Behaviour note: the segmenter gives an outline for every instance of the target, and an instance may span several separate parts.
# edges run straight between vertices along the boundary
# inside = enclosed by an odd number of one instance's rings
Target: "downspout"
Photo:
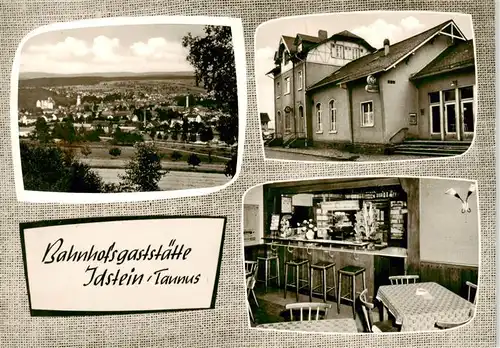
[[[379,92],[379,98],[381,111],[381,115],[382,135],[383,136],[382,141],[383,145],[387,144],[386,143],[386,135],[390,137],[390,134],[386,134],[386,127],[385,108],[385,104],[383,96],[383,90],[382,85],[380,79],[378,80]],[[375,105],[373,105],[374,121],[375,123]],[[389,142],[387,138],[387,143]]]
[[[456,132],[457,140],[460,141],[462,140],[462,124],[463,126],[461,107],[460,109],[459,90],[457,86],[455,88],[455,112]]]
[[[295,60],[293,60],[292,63],[292,78],[293,76],[292,83],[292,87],[291,85],[292,91],[292,101],[293,105],[292,110],[293,114],[294,126],[294,137],[296,140],[297,136],[297,129],[296,122],[297,124],[296,116],[295,107],[296,109],[295,100],[295,91],[296,87],[295,80]]]
[[[351,144],[355,145],[354,144],[354,132],[353,128],[354,124],[353,119],[353,109],[352,94],[352,90],[346,83],[346,88],[348,92],[349,110],[349,114],[350,132]]]
[[[304,122],[303,128],[304,126],[305,143],[305,147],[308,147],[308,128],[307,124],[308,116],[307,112],[309,103],[308,103],[306,91],[307,85],[306,76],[307,78],[307,65],[305,60],[303,60],[303,67],[302,80],[303,86],[302,84],[303,92],[303,114],[304,118],[303,122]]]
[[[298,56],[298,52],[293,56],[302,63],[302,87],[301,91],[303,94],[303,115],[304,119],[302,121],[304,122],[303,127],[304,136],[305,142],[305,147],[309,146],[308,145],[307,140],[308,142],[308,135],[307,130],[308,132],[307,123],[307,109],[308,102],[306,99],[306,89],[307,85],[306,80],[307,73],[306,68],[306,59],[302,59]],[[295,93],[294,95],[294,106],[295,104]],[[295,84],[295,79],[294,82]],[[295,106],[294,109],[295,111]]]
[[[278,131],[277,117],[276,112],[276,83],[274,73],[272,77],[267,74],[265,76],[272,79],[273,81],[273,95],[274,101],[273,99],[274,111],[274,124],[275,132],[274,137],[275,137]]]

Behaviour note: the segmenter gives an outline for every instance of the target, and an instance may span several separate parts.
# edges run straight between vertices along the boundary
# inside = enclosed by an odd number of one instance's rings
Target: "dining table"
[[[355,320],[351,318],[347,318],[345,319],[330,319],[314,320],[294,321],[270,323],[257,325],[256,328],[261,329],[268,329],[292,331],[326,333],[354,333],[358,332]]]
[[[394,316],[396,324],[401,326],[403,332],[436,330],[435,323],[439,321],[446,322],[463,322],[469,320],[473,312],[474,304],[435,282],[418,283],[380,286],[377,292],[376,299],[381,302],[381,317],[386,318],[384,308]]]

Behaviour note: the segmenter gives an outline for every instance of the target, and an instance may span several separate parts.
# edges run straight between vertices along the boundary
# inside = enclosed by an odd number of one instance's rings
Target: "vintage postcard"
[[[246,3],[241,1],[40,1],[0,0],[2,67],[0,110],[4,111],[0,169],[4,176],[1,193],[0,347],[198,347],[361,348],[494,347],[496,341],[497,299],[496,145],[494,1],[451,1],[259,1]]]

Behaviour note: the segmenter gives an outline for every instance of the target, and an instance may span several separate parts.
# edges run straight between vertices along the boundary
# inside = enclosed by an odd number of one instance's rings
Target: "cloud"
[[[93,43],[91,50],[93,54],[95,61],[110,62],[112,61],[116,62],[120,59],[116,52],[120,46],[119,39],[115,38],[109,38],[103,35],[94,38]]]
[[[401,34],[402,29],[398,26],[387,22],[381,19],[377,19],[376,21],[372,23],[367,26],[363,26],[353,29],[352,32],[357,35],[363,38],[373,46],[376,47],[382,47],[384,39],[388,38],[391,43],[395,42],[397,37]]]
[[[90,50],[86,42],[85,41],[76,39],[72,37],[67,37],[64,41],[58,42],[55,44],[35,45],[29,46],[26,51],[30,53],[41,54],[49,56],[56,59],[65,60],[83,57],[89,54]]]
[[[130,49],[133,55],[140,57],[144,57],[154,59],[166,59],[168,58],[173,59],[177,58],[185,60],[187,54],[187,50],[181,44],[177,42],[170,42],[165,39],[161,37],[154,37],[156,38],[151,38],[146,42],[136,42],[131,45]]]
[[[21,56],[20,61],[20,72],[39,72],[56,73],[77,74],[82,72],[89,65],[81,61],[73,60],[69,60],[63,61],[54,59],[50,56],[45,54],[40,54],[25,54]]]
[[[412,16],[408,16],[410,17],[403,18],[400,22],[401,26],[403,27],[406,32],[418,32],[422,30],[425,26],[424,24],[420,23],[420,21],[416,18]]]
[[[193,69],[186,59],[187,51],[179,42],[170,42],[160,37],[151,38],[143,42],[137,42],[125,48],[119,39],[101,35],[86,41],[68,37],[62,41],[51,44],[35,45],[26,45],[20,58],[20,71],[30,72],[65,73],[73,74],[99,72],[120,72],[189,71]]]
[[[377,48],[382,48],[384,39],[389,39],[390,43],[395,43],[405,39],[421,31],[426,26],[413,16],[402,18],[397,25],[395,24],[389,23],[382,19],[378,19],[369,25],[358,27],[352,30],[353,33],[362,37],[373,46]]]
[[[86,41],[77,39],[72,37],[67,37],[63,40],[54,44],[36,45],[27,46],[26,53],[31,54],[36,54],[51,58],[56,61],[81,60],[89,57],[97,61],[109,61],[118,59],[116,52],[120,45],[118,38],[110,38],[101,35],[93,39],[92,44],[87,43]]]

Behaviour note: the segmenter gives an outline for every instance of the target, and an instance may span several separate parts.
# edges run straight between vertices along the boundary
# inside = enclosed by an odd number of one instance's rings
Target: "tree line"
[[[76,128],[72,120],[69,117],[62,122],[55,122],[52,129],[42,117],[36,120],[34,132],[31,135],[31,139],[44,143],[51,142],[57,138],[69,144],[84,142],[99,142],[102,136],[112,137],[111,143],[118,145],[132,145],[137,142],[144,141],[144,136],[140,133],[135,131],[131,132],[122,131],[119,125],[109,121],[107,126],[108,130],[106,133],[102,125],[98,124],[92,129],[86,129],[83,127]],[[168,124],[163,124],[147,129],[147,134],[153,139],[170,139],[174,141],[180,140],[185,142],[189,141],[193,142],[197,141],[199,136],[200,141],[208,142],[214,139],[214,133],[211,126],[200,122],[188,122],[185,119],[182,125],[176,122],[171,128]],[[137,131],[145,131],[144,124],[138,124]],[[226,139],[222,135],[221,139]]]

